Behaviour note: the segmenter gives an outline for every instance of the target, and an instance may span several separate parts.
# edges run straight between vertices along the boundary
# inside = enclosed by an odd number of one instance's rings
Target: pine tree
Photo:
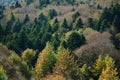
[[[19,2],[17,1],[15,5],[16,8],[20,8],[21,6]]]
[[[103,68],[103,69],[101,74],[98,80],[120,80],[118,76],[117,68],[115,66],[115,62],[108,54],[105,58],[105,64],[106,62],[105,66],[107,67]]]
[[[56,33],[55,33],[52,38],[51,41],[53,45],[55,50],[57,50],[57,49],[60,44],[59,35]]]
[[[103,68],[105,67],[105,63],[104,58],[103,59],[101,55],[99,55],[98,59],[96,61],[94,68],[95,71],[94,72],[95,74],[94,75],[96,79],[98,79],[101,73]]]
[[[77,30],[81,28],[83,28],[83,23],[81,19],[82,18],[79,18],[76,23],[75,25],[75,29],[77,29]]]
[[[74,59],[70,54],[70,52],[62,47],[61,46],[58,50],[58,52],[57,61],[55,65],[54,72],[55,74],[60,75],[67,77],[68,80],[72,79],[73,80],[78,80],[80,75],[79,74],[79,70],[77,64]]]
[[[49,73],[51,73],[56,60],[55,55],[54,49],[52,45],[48,42],[46,45],[45,49],[39,54],[39,58],[38,56],[37,62],[35,66],[35,80],[39,80],[44,77]]]
[[[11,13],[10,21],[15,21],[16,20],[14,15],[15,14]]]
[[[29,20],[30,22],[30,19],[28,15],[28,13],[25,17],[24,21],[23,22],[25,25]]]
[[[4,31],[0,23],[0,35],[2,35]]]
[[[94,26],[95,22],[94,22],[93,18],[88,18],[88,26],[94,29],[95,29]]]
[[[19,20],[20,19],[18,19],[13,27],[13,32],[20,32],[21,28],[21,24]]]
[[[72,22],[74,23],[76,19],[80,16],[80,13],[78,11],[76,12],[72,15]]]
[[[48,14],[49,19],[53,19],[56,15],[57,17],[57,13],[55,9],[50,9],[48,13]]]
[[[6,31],[11,31],[12,29],[13,24],[15,21],[16,20],[14,14],[12,12],[10,18],[8,21],[6,27]]]
[[[66,29],[69,29],[69,27],[66,19],[64,19],[61,26],[62,27]]]
[[[83,35],[79,35],[78,33],[74,32],[68,37],[67,41],[67,45],[70,50],[74,50],[74,49],[79,47],[85,43],[85,39]]]
[[[26,49],[26,45],[28,42],[28,38],[24,31],[20,31],[18,35],[18,39],[17,43],[20,49],[25,50]]]
[[[116,27],[114,28],[118,31],[116,32],[120,32],[120,25],[119,18],[120,17],[116,16],[115,17],[112,24],[114,24],[112,25]]]
[[[52,26],[52,32],[56,32],[57,31],[59,27],[59,23],[57,19],[57,17],[54,21],[53,25]]]

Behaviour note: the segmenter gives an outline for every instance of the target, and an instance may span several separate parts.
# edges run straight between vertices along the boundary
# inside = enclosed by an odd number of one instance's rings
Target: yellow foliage
[[[115,62],[111,57],[107,55],[105,58],[106,67],[104,68],[103,69],[101,74],[98,80],[120,80],[118,76],[116,75],[118,75],[117,68],[115,68]]]
[[[64,76],[68,78],[69,79],[78,79],[79,75],[79,70],[77,64],[72,56],[71,56],[69,51],[63,48],[61,48],[61,52],[59,49],[59,55],[58,53],[57,60],[55,65],[54,72],[55,74]]]
[[[0,72],[3,72],[4,74],[5,71],[3,67],[4,66],[0,66]]]
[[[54,49],[52,45],[48,42],[46,45],[45,49],[39,54],[39,58],[38,56],[37,62],[35,66],[35,72],[34,70],[35,78],[37,80],[39,80],[47,75],[47,74],[52,72],[52,69],[56,60],[55,55]]]
[[[42,79],[43,80],[68,80],[66,78],[60,75],[56,75],[52,74],[54,75],[49,75]]]
[[[37,52],[32,49],[26,49],[22,54],[22,58],[27,61],[30,61],[35,55],[36,53]]]

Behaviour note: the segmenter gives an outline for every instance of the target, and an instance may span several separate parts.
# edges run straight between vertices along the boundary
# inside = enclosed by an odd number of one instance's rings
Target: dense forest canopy
[[[120,7],[119,0],[61,0],[1,0],[0,3],[0,80],[58,80],[120,80]]]

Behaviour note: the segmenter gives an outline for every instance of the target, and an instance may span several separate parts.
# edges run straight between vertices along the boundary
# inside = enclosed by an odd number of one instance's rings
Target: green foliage
[[[1,67],[0,65],[0,80],[8,80],[8,79],[7,75],[6,75],[4,70],[2,65]]]
[[[80,15],[80,13],[78,11],[76,12],[72,15],[72,21],[75,22],[75,21]]]
[[[39,8],[42,8],[48,5],[49,3],[50,5],[50,0],[39,0],[40,6],[39,4]]]
[[[49,19],[53,19],[56,15],[57,17],[57,13],[55,9],[50,9],[48,13],[48,14]]]
[[[20,8],[21,6],[21,4],[17,1],[15,5],[16,8]]]
[[[9,58],[12,62],[13,64],[18,65],[20,64],[22,60],[21,59],[16,53],[12,53],[9,57]]]
[[[52,26],[52,32],[54,32],[58,31],[59,26],[60,26],[58,21],[57,18],[54,20],[54,22]]]
[[[32,74],[31,68],[30,68],[28,63],[26,63],[28,62],[22,59],[20,59],[22,58],[15,53],[13,51],[9,57],[9,59],[13,64],[14,66],[19,67],[16,69],[18,69],[21,74],[22,72],[22,77],[23,75],[26,79],[30,79]],[[22,78],[21,77],[21,79],[22,79]]]
[[[80,79],[81,80],[89,80],[91,72],[90,74],[90,69],[89,68],[85,63],[80,69],[81,75],[82,75]]]
[[[3,14],[4,8],[3,6],[0,6],[0,19],[3,18]]]
[[[97,24],[96,25],[96,29],[101,32],[102,32],[110,27],[112,26],[110,25],[114,25],[114,26],[117,31],[115,32],[120,32],[119,25],[120,27],[120,23],[118,22],[120,19],[120,13],[119,15],[120,11],[120,5],[118,4],[114,4],[116,5],[111,5],[111,7],[109,8],[105,8]]]
[[[59,35],[56,33],[55,33],[52,38],[51,41],[51,42],[53,45],[55,50],[57,50],[57,49],[60,44]]]
[[[67,23],[67,21],[68,20],[64,19],[61,25],[61,27],[65,28],[66,29],[70,28],[69,27]]]
[[[34,0],[26,0],[27,5],[31,4]]]
[[[29,20],[30,22],[30,19],[28,15],[28,13],[25,17],[24,22],[23,20],[23,24],[26,24]]]
[[[72,5],[74,5],[75,4],[75,0],[66,0],[66,2]]]
[[[44,77],[49,73],[51,73],[56,60],[55,56],[54,47],[48,42],[46,45],[45,49],[40,53],[38,58],[37,61],[36,65],[35,66],[35,70],[34,75],[36,80],[38,80]]]
[[[88,26],[93,29],[95,29],[95,20],[94,22],[93,18],[88,18]]]
[[[60,31],[62,34],[68,31],[70,28],[68,24],[66,19],[64,19],[60,27]]]
[[[11,13],[10,21],[12,22],[16,20],[14,15],[15,14]]]
[[[20,32],[22,25],[21,27],[22,23],[21,25],[19,18],[15,23],[15,25],[13,27],[13,32]]]
[[[30,79],[32,74],[30,69],[27,63],[28,62],[22,61],[19,66],[20,68],[21,73],[22,71],[23,76],[24,76],[28,79]]]
[[[7,23],[6,27],[6,31],[11,31],[12,29],[13,24],[15,21],[16,20],[14,15],[15,14],[11,13],[10,18]]]
[[[36,53],[37,52],[32,49],[29,49],[29,48],[25,50],[22,54],[22,58],[23,60],[29,62],[27,61],[31,61],[31,60],[35,55]]]
[[[26,45],[28,41],[28,39],[24,31],[21,31],[18,36],[18,47],[23,50],[26,48]]]
[[[4,30],[2,26],[1,25],[0,23],[0,36],[2,36],[4,32]]]
[[[82,18],[79,18],[74,26],[74,29],[79,30],[77,29],[83,28],[83,23],[81,19]]]
[[[85,37],[82,35],[77,34],[79,33],[74,32],[68,37],[67,42],[67,47],[71,50],[73,50],[79,47],[85,43]]]
[[[27,13],[24,20],[22,24],[18,17],[19,18],[17,13],[15,12],[27,8],[16,9],[12,9],[12,10],[16,15],[16,19],[13,13],[12,12],[10,16],[7,16],[0,21],[3,25],[2,21],[8,17],[9,19],[7,22],[6,28],[4,28],[5,25],[1,26],[0,24],[0,42],[6,45],[9,49],[14,50],[18,53],[16,54],[17,53],[10,54],[10,56],[4,59],[0,59],[0,65],[2,64],[5,68],[5,72],[0,73],[0,80],[1,80],[1,75],[3,79],[3,75],[5,79],[6,80],[9,75],[11,80],[15,77],[15,80],[17,79],[22,80],[26,80],[18,77],[26,77],[26,79],[30,80],[32,76],[32,70],[35,65],[34,72],[35,80],[39,80],[41,79],[45,80],[50,79],[57,80],[61,79],[66,80],[99,80],[97,79],[104,80],[102,79],[108,80],[108,78],[112,80],[119,80],[117,70],[115,67],[114,63],[116,63],[110,58],[104,58],[104,56],[107,52],[108,53],[114,57],[116,61],[117,67],[119,67],[119,58],[116,58],[117,53],[117,51],[112,43],[110,34],[102,33],[100,33],[94,30],[90,29],[91,28],[98,30],[98,31],[102,32],[106,30],[111,32],[113,35],[116,46],[119,49],[120,38],[119,37],[120,28],[119,17],[120,10],[119,4],[115,4],[117,5],[113,5],[109,8],[105,8],[97,23],[94,18],[89,18],[88,21],[88,27],[91,27],[90,28],[86,28],[86,30],[84,30],[83,25],[83,23],[80,17],[80,13],[75,11],[75,12],[72,16],[72,21],[65,19],[61,21],[62,19],[58,17],[54,21],[52,25],[51,26],[52,19],[58,15],[55,9],[50,9],[47,16],[46,16],[42,13],[37,17],[35,18],[34,22],[31,23],[31,21]],[[77,2],[74,0],[61,0],[57,1],[53,0],[38,0],[40,3],[39,8],[42,8],[46,6],[51,3],[54,5],[57,4],[61,4],[66,7],[70,4],[74,5]],[[30,4],[35,0],[26,0],[27,2],[27,6],[29,5],[30,9],[34,7],[36,3]],[[2,15],[3,17],[3,10],[0,5],[0,19]],[[17,1],[15,5],[17,8],[21,7],[21,6]],[[78,5],[72,7],[78,10],[78,8],[75,8],[80,4],[76,4]],[[0,48],[0,57],[3,52],[1,52],[2,48]],[[71,35],[67,36],[66,37],[67,31],[69,35],[69,31]],[[38,53],[35,50],[41,52],[38,57]],[[103,55],[98,57],[99,53]],[[80,60],[77,62],[73,59]],[[44,9],[39,12],[44,12]],[[82,15],[81,14],[83,20],[84,18],[82,13]],[[88,16],[85,15],[86,20]],[[73,52],[71,56],[70,51]],[[7,10],[6,8],[5,12],[6,14]],[[62,22],[61,26],[59,22]],[[94,66],[95,59],[96,61],[95,65]],[[86,39],[86,45],[85,42],[85,37]],[[71,51],[66,50],[67,48]],[[68,25],[68,22],[72,22],[70,23]],[[74,59],[72,55],[74,55]],[[56,62],[56,58],[57,56],[57,60]],[[60,16],[64,17],[63,15]],[[50,41],[51,43],[47,42]],[[94,11],[97,12],[97,10]],[[12,75],[13,78],[11,78]],[[96,17],[96,12],[95,15]],[[36,62],[37,59],[37,64]]]

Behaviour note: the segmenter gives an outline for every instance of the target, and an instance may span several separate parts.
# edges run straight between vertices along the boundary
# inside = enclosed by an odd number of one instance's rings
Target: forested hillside
[[[1,0],[0,3],[0,80],[120,80],[120,0]]]

